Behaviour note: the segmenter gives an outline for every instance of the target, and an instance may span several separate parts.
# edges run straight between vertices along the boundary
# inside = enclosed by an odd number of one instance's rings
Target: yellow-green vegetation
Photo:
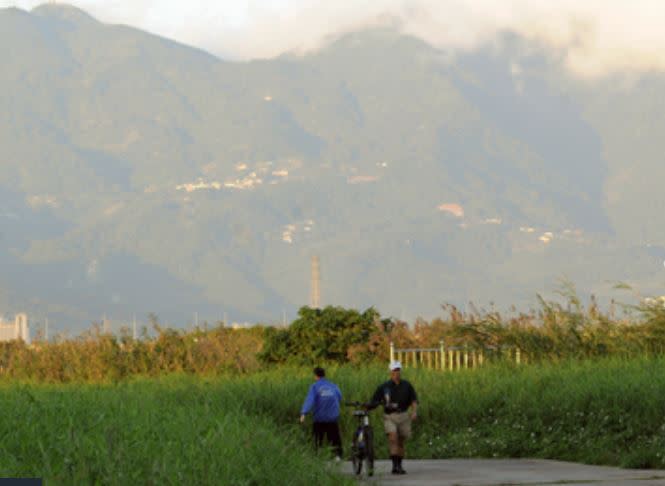
[[[413,437],[408,449],[411,458],[490,457],[536,457],[632,467],[665,467],[665,359],[659,358],[606,358],[542,363],[525,366],[498,364],[475,370],[447,372],[408,368],[402,373],[416,388],[421,403]],[[232,381],[225,392],[253,398],[244,405],[248,413],[271,417],[284,427],[293,422],[311,377],[311,370],[283,368]],[[346,400],[368,400],[376,387],[389,377],[384,365],[361,369],[346,366],[329,370],[329,378],[339,384]],[[347,412],[342,421],[343,434],[348,440],[355,425]],[[377,433],[379,457],[386,457],[387,448],[383,434]],[[372,417],[375,428],[382,429],[381,411],[375,411]]]
[[[143,380],[117,385],[5,385],[0,390],[0,477],[45,477],[48,484],[155,484],[190,484],[271,485],[284,482],[280,478],[288,478],[288,484],[308,486],[314,484],[333,486],[347,482],[334,469],[316,457],[308,443],[300,440],[297,428],[280,426],[270,414],[245,413],[244,406],[254,401],[253,395],[238,395],[225,389],[230,383],[224,379],[212,382],[190,377],[161,380]],[[237,392],[245,390],[242,386],[235,386]]]
[[[447,372],[407,368],[404,375],[414,383],[421,400],[420,414],[408,450],[411,458],[486,457],[538,457],[627,466],[665,467],[665,357],[665,307],[656,300],[619,317],[591,305],[585,308],[571,292],[566,305],[543,301],[540,311],[507,318],[491,311],[463,314],[450,307],[446,317],[408,327],[405,323],[380,317],[372,308],[362,313],[339,308],[303,309],[293,327],[279,330],[219,328],[186,332],[157,328],[157,335],[136,340],[93,332],[76,339],[27,345],[20,342],[0,343],[0,474],[4,476],[44,476],[53,484],[193,483],[198,484],[274,484],[276,478],[289,478],[290,484],[340,484],[338,472],[312,450],[309,428],[297,424],[300,405],[311,382],[312,364],[327,364],[329,377],[340,385],[346,400],[368,400],[377,385],[388,378],[385,366],[390,341],[401,347],[435,346],[442,338],[449,345],[483,348],[519,347],[529,359],[528,367],[493,359],[480,369]],[[354,426],[347,409],[341,420],[346,449]],[[377,433],[379,457],[386,454],[385,437]],[[373,414],[374,425],[381,430],[381,412]]]
[[[113,382],[137,375],[150,376],[165,375],[173,373],[187,373],[205,375],[254,371],[260,367],[255,353],[261,350],[265,329],[257,326],[251,329],[235,330],[219,327],[209,331],[199,330],[187,332],[157,327],[157,336],[152,338],[134,339],[127,335],[117,336],[101,333],[96,329],[75,339],[52,342],[38,341],[30,347],[19,341],[0,342],[0,375],[10,379],[29,380],[54,383],[73,382]]]
[[[484,350],[489,358],[500,361],[504,348],[520,348],[523,357],[530,362],[607,357],[657,356],[665,353],[665,305],[659,300],[626,310],[619,315],[612,310],[603,311],[593,302],[584,307],[571,288],[567,290],[565,304],[541,300],[540,310],[506,317],[494,311],[459,312],[455,307],[446,307],[445,316],[428,321],[419,320],[412,326],[396,319],[382,318],[373,307],[363,312],[331,306],[323,309],[302,308],[296,321],[286,328],[256,327],[237,330],[221,327],[187,332],[156,327],[156,336],[133,339],[127,335],[117,336],[90,331],[76,339],[48,342],[38,340],[31,347],[19,342],[0,343],[0,377],[47,382],[114,382],[134,376],[157,376],[180,372],[208,376],[232,373],[246,374],[279,364],[310,365],[324,362],[363,365],[388,361],[390,341],[400,348],[437,347],[442,340],[449,346],[463,347],[470,350]]]
[[[439,380],[430,373],[418,373],[414,376],[423,404],[420,423],[412,453],[422,458],[461,457],[535,457],[631,467],[663,468],[665,464],[665,361],[661,358],[636,358],[625,360],[612,358],[608,359],[553,363],[522,367],[492,367],[488,369],[447,374]]]
[[[145,378],[107,385],[4,384],[0,389],[0,474],[4,476],[44,476],[53,484],[89,483],[94,484],[274,484],[280,478],[288,478],[290,484],[344,484],[325,452],[317,457],[312,450],[309,428],[297,424],[299,409],[312,378],[310,368],[281,367],[249,375],[206,378],[182,375],[165,378]],[[665,360],[658,358],[636,358],[625,360],[615,358],[522,366],[496,365],[454,373],[405,369],[404,374],[416,387],[422,405],[407,452],[410,458],[491,457],[537,457],[637,467],[665,467]],[[360,368],[348,366],[328,367],[328,377],[339,384],[346,400],[367,400],[376,386],[388,377],[385,368],[377,366]],[[346,453],[354,425],[348,409],[343,410],[342,431]],[[381,457],[386,457],[385,439],[379,431],[377,449]],[[371,417],[376,428],[381,431],[381,412],[376,410]]]

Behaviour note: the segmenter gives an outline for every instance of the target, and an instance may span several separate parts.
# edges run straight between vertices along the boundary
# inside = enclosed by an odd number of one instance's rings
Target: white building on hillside
[[[0,341],[6,341],[22,339],[25,343],[30,344],[30,338],[27,315],[24,313],[20,313],[15,316],[13,323],[5,320],[0,316]]]

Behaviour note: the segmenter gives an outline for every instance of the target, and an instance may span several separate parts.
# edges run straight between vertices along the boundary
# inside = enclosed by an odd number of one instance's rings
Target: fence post
[[[515,358],[517,366],[521,364],[521,353],[520,348],[516,348]]]
[[[395,351],[394,344],[391,340],[390,345],[390,362],[393,362],[395,359]]]
[[[454,369],[454,352],[452,349],[448,349],[448,364],[450,371],[453,371]]]
[[[469,356],[467,346],[465,343],[464,352],[464,368],[467,369],[468,369],[469,361]]]
[[[440,368],[441,370],[445,370],[445,347],[443,339],[439,342],[440,346]]]

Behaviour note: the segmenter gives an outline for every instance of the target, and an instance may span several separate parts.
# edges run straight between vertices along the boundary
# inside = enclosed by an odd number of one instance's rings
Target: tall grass
[[[113,386],[89,385],[4,385],[0,391],[0,475],[14,477],[45,477],[48,484],[197,484],[272,485],[285,477],[293,485],[330,485],[345,484],[345,480],[313,454],[308,442],[302,441],[297,429],[279,426],[269,415],[246,414],[243,410],[244,396],[234,397],[224,394],[225,382],[212,383],[190,378],[155,381],[144,380]]]
[[[313,377],[309,368],[281,367],[249,375],[205,378],[188,375],[132,380],[106,385],[3,384],[0,389],[0,476],[45,476],[51,484],[227,484],[250,485],[274,484],[288,478],[289,484],[343,484],[343,480],[327,463],[325,453],[317,458],[312,450],[310,427],[298,424],[299,409]],[[494,457],[536,457],[636,467],[665,467],[665,360],[658,358],[610,359],[567,361],[518,367],[502,364],[457,373],[406,369],[403,375],[413,383],[419,395],[419,416],[407,448],[407,458]],[[388,374],[384,366],[362,367],[328,367],[328,377],[339,384],[346,400],[367,400]],[[372,413],[379,457],[387,456],[380,409]],[[355,423],[346,406],[340,420],[346,453]]]
[[[399,348],[437,347],[442,339],[447,346],[461,346],[471,350],[501,350],[507,347],[520,349],[524,357],[531,362],[608,357],[655,356],[665,354],[665,304],[660,300],[654,300],[630,309],[633,313],[616,314],[612,309],[601,311],[593,299],[585,307],[570,287],[562,293],[567,299],[562,303],[541,300],[540,308],[531,312],[506,316],[492,310],[462,313],[453,306],[444,306],[444,315],[431,321],[418,320],[410,326],[401,321],[377,318],[362,342],[348,339],[348,333],[337,333],[344,336],[336,341],[326,334],[327,339],[318,339],[315,323],[305,344],[311,347],[325,348],[335,344],[338,362],[361,364],[387,362],[391,341]],[[181,331],[156,327],[157,336],[133,339],[125,333],[119,336],[103,333],[97,328],[75,339],[46,342],[38,339],[31,347],[17,341],[0,343],[0,378],[58,383],[75,382],[116,382],[134,376],[158,376],[174,373],[185,373],[209,376],[232,373],[244,374],[258,371],[264,367],[258,359],[267,337],[276,335],[260,325],[250,329],[236,330],[220,327],[210,330]],[[289,353],[295,363],[304,361],[296,349]],[[345,322],[325,322],[331,328],[344,327]],[[329,308],[331,315],[347,315],[335,308]],[[329,355],[319,351],[307,353],[309,357]]]
[[[208,375],[233,372],[240,373],[258,370],[259,366],[256,355],[262,348],[264,329],[258,326],[250,329],[234,330],[220,326],[208,331],[199,329],[190,332],[157,327],[157,336],[152,338],[134,339],[125,334],[118,336],[103,333],[96,327],[75,339],[59,340],[52,342],[37,340],[31,347],[20,341],[0,342],[0,375],[8,379],[31,380],[54,383],[82,382],[113,382],[137,375],[154,376],[176,373],[186,373]]]
[[[661,358],[604,358],[593,360],[535,364],[529,367],[500,364],[481,369],[451,373],[420,369],[403,371],[404,376],[413,383],[419,395],[419,416],[414,426],[414,436],[407,447],[408,455],[413,458],[492,457],[538,457],[631,467],[665,467],[665,360]],[[282,368],[276,370],[230,381],[223,392],[245,397],[244,409],[253,414],[270,417],[284,428],[295,422],[300,403],[311,380],[309,370]],[[346,400],[368,400],[376,387],[389,377],[384,367],[356,368],[345,366],[328,370],[328,377],[339,384]],[[347,408],[340,425],[347,442],[355,425]],[[383,433],[377,433],[378,451],[381,457],[386,457],[387,447]],[[382,432],[382,415],[378,409],[371,417],[376,429]]]

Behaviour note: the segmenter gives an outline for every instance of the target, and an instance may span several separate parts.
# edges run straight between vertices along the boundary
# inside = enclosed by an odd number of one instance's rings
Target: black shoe
[[[399,456],[397,458],[397,474],[404,475],[402,474],[406,474],[406,472],[402,467],[402,462],[403,458]]]
[[[392,464],[392,469],[391,473],[394,474],[399,474],[399,469],[398,456],[391,456]]]

